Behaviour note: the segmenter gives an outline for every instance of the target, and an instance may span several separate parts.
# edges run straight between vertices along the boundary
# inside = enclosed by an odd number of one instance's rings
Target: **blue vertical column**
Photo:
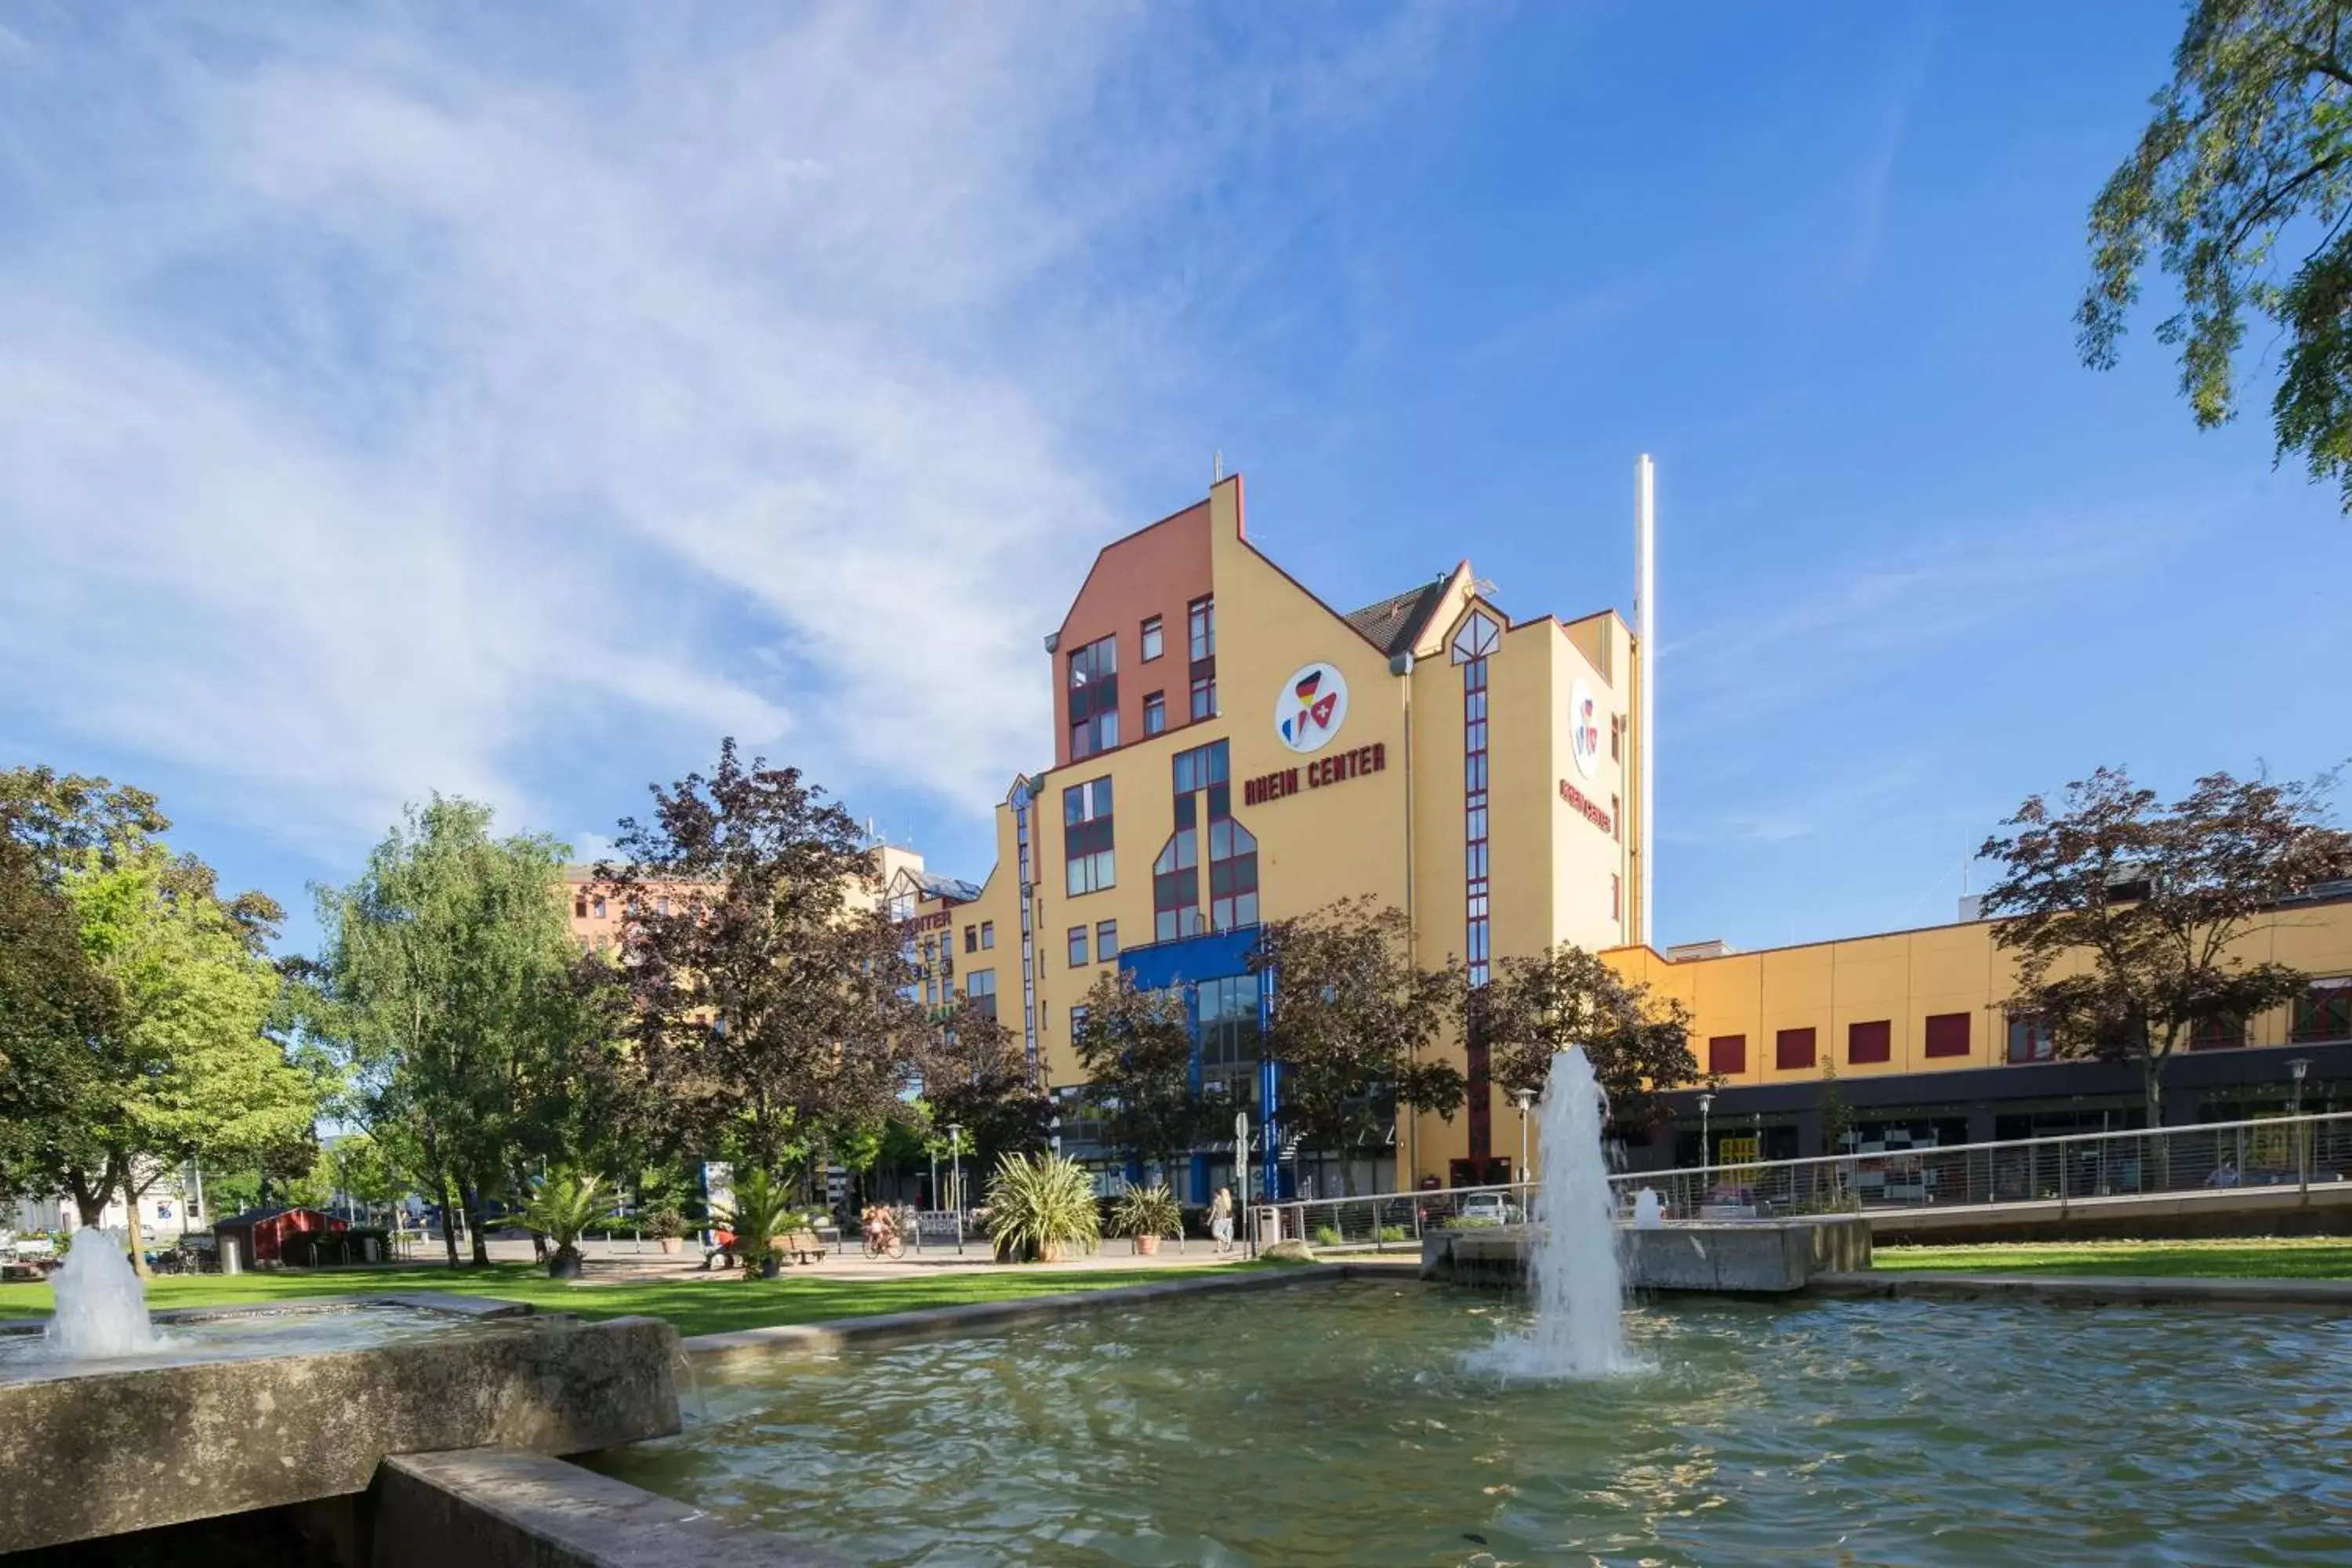
[[[1259,973],[1258,1021],[1260,1035],[1260,1125],[1262,1140],[1261,1192],[1271,1199],[1279,1194],[1280,1169],[1278,1125],[1278,1068],[1266,1052],[1265,1042],[1271,1036],[1275,974],[1270,967]]]

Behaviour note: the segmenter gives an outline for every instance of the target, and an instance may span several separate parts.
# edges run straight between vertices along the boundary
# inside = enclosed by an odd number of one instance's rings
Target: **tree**
[[[2249,308],[2276,324],[2284,340],[2284,371],[2272,402],[2277,457],[2301,453],[2312,478],[2335,477],[2346,509],[2352,511],[2352,43],[2346,0],[2197,0],[2174,55],[2174,79],[2153,99],[2156,113],[2133,153],[2111,175],[2090,213],[2093,277],[2078,311],[2080,354],[2094,368],[2111,368],[2152,247],[2162,270],[2179,279],[2182,308],[2158,325],[2158,341],[2179,346],[2181,387],[2201,428],[2226,423],[2236,413],[2235,371]],[[2300,253],[2282,280],[2279,248],[2293,229]]]
[[[1402,911],[1357,897],[1265,926],[1250,961],[1253,973],[1273,973],[1272,1018],[1262,1047],[1282,1071],[1276,1119],[1316,1149],[1340,1155],[1367,1142],[1384,1142],[1393,1131],[1402,1108],[1450,1117],[1464,1102],[1467,1086],[1462,1071],[1448,1061],[1422,1059],[1448,1021],[1462,1017],[1463,984],[1459,969],[1421,970],[1409,961],[1410,921]],[[1342,1181],[1352,1190],[1348,1163],[1343,1160]]]
[[[1129,971],[1099,975],[1086,995],[1084,1020],[1073,1028],[1073,1049],[1087,1078],[1085,1099],[1100,1115],[1107,1144],[1133,1160],[1159,1162],[1163,1171],[1173,1169],[1179,1158],[1211,1135],[1219,1106],[1205,1100],[1193,1085],[1190,1011],[1185,993],[1177,986],[1157,991],[1139,988]]]
[[[55,1172],[67,1163],[102,1164],[103,1150],[85,1140],[93,1130],[78,1122],[74,1108],[96,1096],[90,1079],[116,1026],[118,996],[82,948],[78,915],[69,899],[42,878],[31,847],[0,828],[0,1202],[16,1196],[47,1196],[58,1190]]]
[[[2132,784],[2123,770],[2104,768],[2069,786],[2061,810],[2032,795],[2004,824],[2015,832],[1989,837],[1979,853],[2004,868],[1983,900],[1986,914],[2003,918],[1994,941],[2017,957],[2018,980],[2011,1008],[2038,1017],[2049,1030],[2057,1055],[2135,1065],[2141,1074],[2148,1126],[2160,1125],[2162,1077],[2177,1047],[2200,1024],[2232,1028],[2303,991],[2309,977],[2284,963],[2247,962],[2231,950],[2283,899],[2352,869],[2352,838],[2325,825],[2326,778],[2311,785],[2211,774],[2170,806]]]
[[[492,838],[488,806],[436,795],[376,847],[362,877],[348,888],[319,890],[319,919],[325,935],[314,1027],[339,1045],[353,1077],[352,1114],[420,1180],[440,1210],[450,1264],[457,1262],[452,1193],[463,1194],[473,1218],[473,1262],[488,1262],[482,1226],[484,1194],[526,1185],[526,1159],[570,1157],[598,1117],[598,1093],[619,1067],[598,980],[572,945],[561,900],[564,846],[542,835]]]
[[[883,1120],[913,1081],[920,1045],[921,1012],[907,994],[919,978],[900,932],[887,918],[876,866],[856,822],[793,768],[771,769],[758,757],[745,766],[730,738],[711,775],[691,774],[667,790],[655,785],[650,821],[623,820],[617,843],[625,860],[597,866],[598,889],[628,912],[622,972],[630,991],[632,1030],[646,1069],[683,1136],[733,1153],[754,1169],[774,1174],[810,1130]]]
[[[1678,999],[1655,997],[1644,985],[1628,980],[1594,954],[1571,943],[1560,943],[1538,954],[1502,958],[1476,1002],[1491,1049],[1491,1075],[1506,1090],[1542,1091],[1554,1057],[1572,1046],[1582,1046],[1618,1124],[1646,1127],[1662,1109],[1661,1094],[1698,1080],[1702,1077],[1689,1044],[1690,1012]]]
[[[991,1167],[1007,1154],[1030,1154],[1048,1148],[1054,1102],[1034,1084],[1019,1045],[996,1016],[969,996],[959,996],[935,1028],[929,1055],[922,1067],[923,1098],[933,1130],[957,1124],[963,1130],[963,1147],[980,1168]]]
[[[5,1138],[15,1183],[71,1196],[84,1224],[95,1224],[117,1194],[130,1210],[131,1249],[141,1271],[138,1200],[191,1160],[237,1162],[299,1136],[314,1121],[320,1088],[268,1033],[282,987],[265,950],[282,911],[259,892],[220,899],[215,871],[192,855],[173,858],[159,836],[170,826],[149,793],[96,778],[25,767],[0,773],[0,837],[11,846],[0,866],[11,922],[33,946],[6,961],[7,1080],[0,1100],[38,1107],[34,1118]],[[81,959],[75,963],[61,946],[68,918]]]

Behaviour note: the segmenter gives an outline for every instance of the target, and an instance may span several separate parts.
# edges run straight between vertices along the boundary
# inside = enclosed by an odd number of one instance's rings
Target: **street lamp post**
[[[961,1184],[960,1148],[961,1125],[951,1122],[949,1127],[951,1148],[951,1178],[952,1205],[955,1215],[956,1242],[959,1256],[962,1255],[964,1248],[962,1193]]]
[[[1532,1181],[1528,1168],[1528,1118],[1534,1092],[1523,1087],[1515,1091],[1515,1098],[1519,1118],[1521,1153],[1518,1169],[1520,1184],[1527,1185]]]
[[[1703,1092],[1696,1098],[1702,1121],[1701,1176],[1699,1204],[1704,1205],[1711,1180],[1711,1152],[1709,1135],[1709,1120],[1714,1095],[1710,1092]]]
[[[2301,1114],[2301,1100],[2304,1083],[2311,1064],[2309,1059],[2297,1058],[2287,1063],[2292,1078],[2291,1118],[2299,1118]],[[2294,1123],[2296,1146],[2299,1182],[2306,1187],[2308,1183],[2308,1147],[2305,1126],[2298,1119]]]

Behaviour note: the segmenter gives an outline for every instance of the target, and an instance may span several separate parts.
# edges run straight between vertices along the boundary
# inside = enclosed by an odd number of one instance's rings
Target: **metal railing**
[[[1616,1173],[1610,1178],[1622,1213],[1631,1215],[1643,1187],[1657,1193],[1665,1218],[1756,1216],[2047,1203],[2068,1206],[2102,1200],[2314,1185],[2352,1180],[2352,1111],[1941,1146],[1869,1143],[1845,1153],[1780,1160],[1740,1160],[1678,1169]],[[1277,1239],[1303,1239],[1319,1250],[1412,1250],[1428,1228],[1517,1224],[1532,1215],[1538,1184],[1518,1183],[1255,1204],[1248,1217],[1261,1245]]]
[[[1664,1171],[1619,1173],[1611,1179],[1629,1212],[1640,1188],[1656,1192],[1669,1218],[1747,1214],[1790,1215],[2053,1202],[2063,1207],[2088,1201],[2336,1183],[2352,1173],[2352,1111],[1940,1146],[1873,1142],[1843,1153],[1774,1161],[1743,1160]]]

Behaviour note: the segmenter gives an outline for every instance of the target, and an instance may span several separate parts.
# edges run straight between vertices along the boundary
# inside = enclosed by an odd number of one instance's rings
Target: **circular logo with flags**
[[[1580,678],[1572,682],[1570,696],[1570,723],[1572,757],[1579,772],[1587,778],[1595,777],[1598,769],[1601,742],[1601,718],[1592,694],[1585,680]]]
[[[1302,667],[1288,679],[1278,696],[1275,717],[1276,732],[1287,749],[1301,753],[1314,752],[1332,739],[1344,722],[1348,707],[1348,687],[1340,672],[1329,664],[1318,662]]]

